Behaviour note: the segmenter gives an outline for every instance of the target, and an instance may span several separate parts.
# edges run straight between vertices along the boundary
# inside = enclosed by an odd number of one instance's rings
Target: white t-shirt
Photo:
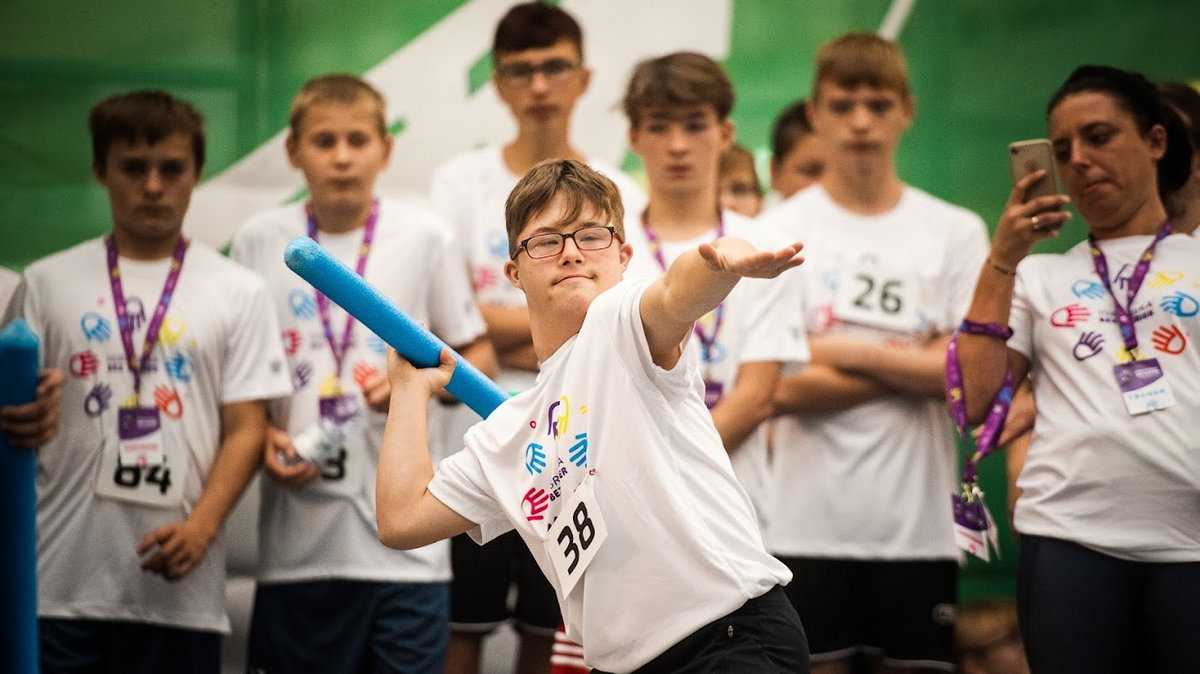
[[[952,529],[951,495],[955,484],[955,437],[941,397],[892,395],[836,413],[787,415],[777,419],[768,537],[769,548],[779,555],[860,559],[952,559],[958,557]],[[819,184],[807,188],[760,218],[760,224],[781,227],[788,238],[803,241],[806,262],[797,272],[805,280],[808,333],[839,332],[882,341],[917,342],[931,330],[946,335],[956,328],[968,305],[988,245],[983,221],[976,215],[907,185],[896,208],[879,216],[860,216],[837,206]]]
[[[1200,355],[1195,342],[1200,336],[1200,240],[1176,233],[1158,244],[1148,273],[1132,304],[1139,349],[1145,357],[1158,359],[1176,402],[1175,406],[1133,417],[1126,411],[1113,369],[1124,346],[1114,319],[1114,305],[1095,272],[1086,240],[1061,255],[1034,255],[1020,263],[1010,322],[1015,333],[1007,345],[1030,358],[1037,413],[1034,433],[1018,483],[1023,492],[1016,505],[1015,526],[1022,533],[1069,540],[1122,559],[1153,562],[1200,562]],[[1127,284],[1137,260],[1153,238],[1149,236],[1135,236],[1099,242],[1108,264],[1113,291],[1125,303]]]
[[[17,273],[6,268],[0,267],[0,314],[3,314],[5,308],[21,280],[21,276]]]
[[[444,541],[412,551],[392,550],[379,543],[375,514],[375,473],[386,415],[368,408],[359,383],[376,374],[386,374],[386,344],[356,320],[340,377],[319,316],[313,288],[283,264],[284,249],[292,239],[308,235],[304,205],[297,203],[258,213],[243,226],[232,243],[231,257],[266,276],[282,324],[284,345],[296,390],[290,400],[277,401],[271,408],[272,422],[296,437],[318,424],[320,397],[348,395],[355,416],[339,427],[350,435],[342,453],[323,466],[323,477],[302,489],[290,489],[269,479],[263,480],[260,516],[260,581],[279,582],[334,578],[392,582],[449,581],[449,543]],[[453,347],[472,342],[485,331],[464,274],[461,254],[448,227],[430,212],[387,199],[380,199],[378,220],[364,275],[366,281]],[[357,264],[363,229],[344,234],[318,233],[318,243],[353,270]],[[345,311],[331,301],[329,315],[335,341],[341,345],[347,318]]]
[[[505,306],[525,306],[525,294],[505,278],[503,268],[508,259],[508,238],[505,223],[505,202],[521,177],[511,172],[505,164],[501,145],[489,145],[451,158],[437,169],[432,177],[430,198],[433,208],[453,225],[458,238],[462,242],[471,280],[479,303]],[[589,160],[588,165],[610,178],[617,185],[626,209],[640,211],[646,201],[643,193],[630,178],[603,161]],[[521,391],[532,385],[536,377],[536,372],[503,367],[498,382],[506,391]]]
[[[701,375],[709,387],[719,387],[721,395],[726,394],[734,387],[740,365],[755,362],[782,362],[787,372],[808,360],[809,354],[802,312],[803,293],[802,278],[793,270],[773,279],[742,279],[722,303],[719,324],[715,310],[700,320],[698,324],[706,339],[713,339],[707,358],[699,335],[693,335],[690,345],[700,359]],[[770,469],[766,436],[766,424],[762,424],[739,445],[729,452],[734,473],[749,494],[761,522],[765,522]],[[626,240],[635,251],[623,278],[657,278],[665,271],[655,255],[639,212],[626,212],[625,226]],[[745,238],[761,250],[776,250],[790,243],[774,228],[762,225],[726,209],[722,214],[725,235]],[[681,254],[715,238],[716,231],[712,230],[690,241],[660,242],[663,262],[667,267]]]
[[[749,498],[734,476],[702,396],[702,382],[694,352],[688,351],[672,371],[656,367],[650,355],[638,309],[646,281],[625,281],[594,299],[579,333],[544,362],[535,387],[507,401],[466,435],[466,449],[442,461],[428,489],[449,507],[479,525],[470,534],[482,543],[515,527],[556,590],[569,637],[582,645],[588,666],[610,671],[632,671],[707,623],[790,579],[790,572],[764,549]],[[543,541],[563,506],[590,470],[596,500],[609,534],[571,593],[565,597]]]
[[[121,470],[116,457],[117,411],[134,393],[133,379],[127,367],[107,272],[105,245],[100,239],[88,241],[30,265],[8,313],[23,317],[42,339],[42,364],[66,369],[68,378],[61,403],[62,419],[58,435],[38,451],[38,546],[39,616],[139,621],[184,628],[228,632],[229,623],[225,613],[225,534],[218,534],[201,563],[185,578],[171,582],[142,570],[134,548],[153,528],[184,520],[192,510],[215,463],[220,441],[221,405],[286,395],[290,389],[277,323],[264,280],[199,242],[191,242],[141,388],[140,404],[159,408],[166,464]],[[160,297],[171,259],[148,262],[120,259],[119,266],[137,354],[140,358],[145,331]],[[157,503],[134,503],[124,499],[134,497]],[[98,490],[118,496],[100,496]]]

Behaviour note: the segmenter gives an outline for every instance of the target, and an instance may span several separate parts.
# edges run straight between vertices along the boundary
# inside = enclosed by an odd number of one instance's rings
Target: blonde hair
[[[903,53],[896,43],[868,32],[850,32],[824,44],[818,51],[816,57],[816,74],[813,86],[813,99],[817,98],[820,83],[831,81],[841,87],[851,89],[861,86],[892,90],[907,100],[910,96],[909,83]]]
[[[614,227],[619,241],[624,242],[624,209],[618,189],[609,178],[580,162],[573,160],[548,160],[535,165],[516,185],[506,201],[505,216],[510,258],[517,253],[519,242],[518,238],[530,221],[546,209],[555,196],[561,195],[565,202],[565,214],[557,224],[570,222],[578,218],[585,207],[591,206],[607,219],[607,225]]]
[[[382,94],[375,88],[360,77],[347,73],[333,73],[312,78],[303,85],[292,102],[289,121],[291,134],[295,137],[299,135],[304,116],[314,105],[328,103],[351,105],[364,100],[373,107],[379,133],[383,138],[388,136],[385,114],[386,104]]]

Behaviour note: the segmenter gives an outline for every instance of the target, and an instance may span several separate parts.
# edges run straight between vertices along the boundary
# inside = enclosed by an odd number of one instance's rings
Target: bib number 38
[[[607,536],[607,531],[595,498],[593,476],[589,475],[580,484],[560,512],[544,543],[547,552],[553,564],[564,598],[569,595],[590,564]]]

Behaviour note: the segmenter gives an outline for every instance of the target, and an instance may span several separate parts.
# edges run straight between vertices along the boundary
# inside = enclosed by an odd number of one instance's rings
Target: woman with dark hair
[[[1018,182],[1008,199],[956,344],[968,417],[978,422],[997,401],[1008,370],[1016,382],[1030,375],[1037,404],[1034,434],[1018,484],[1023,491],[1016,505],[1015,526],[1022,535],[1017,588],[1022,632],[1033,672],[1195,671],[1200,656],[1200,486],[1200,305],[1200,241],[1174,232],[1159,194],[1172,192],[1187,180],[1192,152],[1176,116],[1166,113],[1152,85],[1138,74],[1101,66],[1083,66],[1075,70],[1050,100],[1047,121],[1058,170],[1068,194],[1025,199],[1027,190],[1046,175],[1039,171]],[[1054,237],[1069,216],[1064,205],[1072,203],[1088,226],[1089,238],[1062,254],[1028,256],[1035,242]]]

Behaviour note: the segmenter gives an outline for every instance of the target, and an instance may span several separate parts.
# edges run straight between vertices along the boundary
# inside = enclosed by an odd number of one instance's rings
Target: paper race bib
[[[834,301],[834,315],[842,321],[904,333],[914,333],[919,327],[917,308],[918,283],[916,276],[871,266],[851,266],[845,268],[840,276]]]
[[[607,530],[595,498],[593,474],[589,474],[579,485],[563,507],[543,543],[555,570],[564,600],[570,594],[594,558],[607,536]]]
[[[343,496],[357,495],[362,491],[369,461],[366,442],[367,425],[365,402],[358,392],[335,396],[324,396],[319,401],[320,425],[328,429],[323,433],[325,444],[319,457],[314,457],[314,462],[321,468],[321,478],[313,482],[309,488],[325,493]]]
[[[188,472],[188,459],[186,447],[174,443],[170,444],[158,443],[164,456],[161,462],[141,464],[123,461],[122,453],[124,440],[105,438],[95,488],[97,496],[158,507],[179,507],[183,502],[183,492]]]

